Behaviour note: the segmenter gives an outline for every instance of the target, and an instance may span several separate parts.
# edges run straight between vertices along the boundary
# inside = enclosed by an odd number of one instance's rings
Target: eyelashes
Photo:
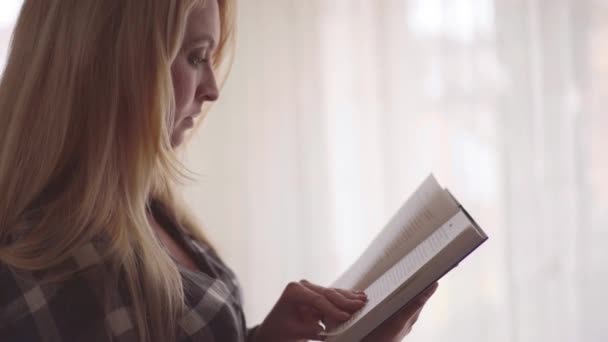
[[[188,61],[192,66],[196,67],[202,64],[205,64],[210,62],[209,57],[209,49],[205,48],[199,48],[194,51],[188,55]]]

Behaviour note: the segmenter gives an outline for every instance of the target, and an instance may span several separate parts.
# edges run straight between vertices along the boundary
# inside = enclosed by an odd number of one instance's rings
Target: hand
[[[397,342],[402,341],[405,336],[409,334],[413,326],[418,319],[424,305],[437,289],[438,285],[439,284],[435,283],[420,294],[409,303],[384,322],[364,338],[363,342]]]
[[[366,295],[361,292],[340,289],[326,288],[313,284],[305,280],[288,284],[278,301],[258,329],[253,339],[256,342],[292,342],[306,339],[323,341],[324,337],[319,335],[324,329],[319,323],[321,321],[333,325],[339,322],[347,321],[353,314],[364,306],[367,300]]]

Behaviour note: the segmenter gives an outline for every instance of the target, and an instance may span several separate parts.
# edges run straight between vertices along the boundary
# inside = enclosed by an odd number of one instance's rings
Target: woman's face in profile
[[[207,0],[204,6],[197,6],[191,13],[187,20],[187,25],[183,43],[179,53],[172,64],[171,69],[176,106],[176,110],[171,135],[171,143],[174,148],[182,142],[185,131],[193,127],[194,123],[194,118],[200,114],[203,103],[207,101],[215,101],[218,97],[218,90],[212,66],[212,56],[220,37],[220,21],[218,4],[216,0]]]

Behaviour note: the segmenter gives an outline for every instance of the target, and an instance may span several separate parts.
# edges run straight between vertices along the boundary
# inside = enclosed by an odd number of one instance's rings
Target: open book
[[[325,332],[328,341],[338,342],[347,341],[359,341],[425,289],[447,273],[487,239],[486,235],[451,194],[440,186],[432,174],[426,180],[398,211],[353,265],[332,285],[332,287],[366,291],[369,302],[348,321],[333,329]]]

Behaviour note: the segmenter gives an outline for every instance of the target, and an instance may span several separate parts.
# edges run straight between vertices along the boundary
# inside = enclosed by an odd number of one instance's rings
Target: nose
[[[197,88],[196,95],[196,99],[201,102],[212,102],[217,100],[219,96],[219,92],[213,68],[209,67],[206,71],[204,77],[201,77],[201,80]]]

